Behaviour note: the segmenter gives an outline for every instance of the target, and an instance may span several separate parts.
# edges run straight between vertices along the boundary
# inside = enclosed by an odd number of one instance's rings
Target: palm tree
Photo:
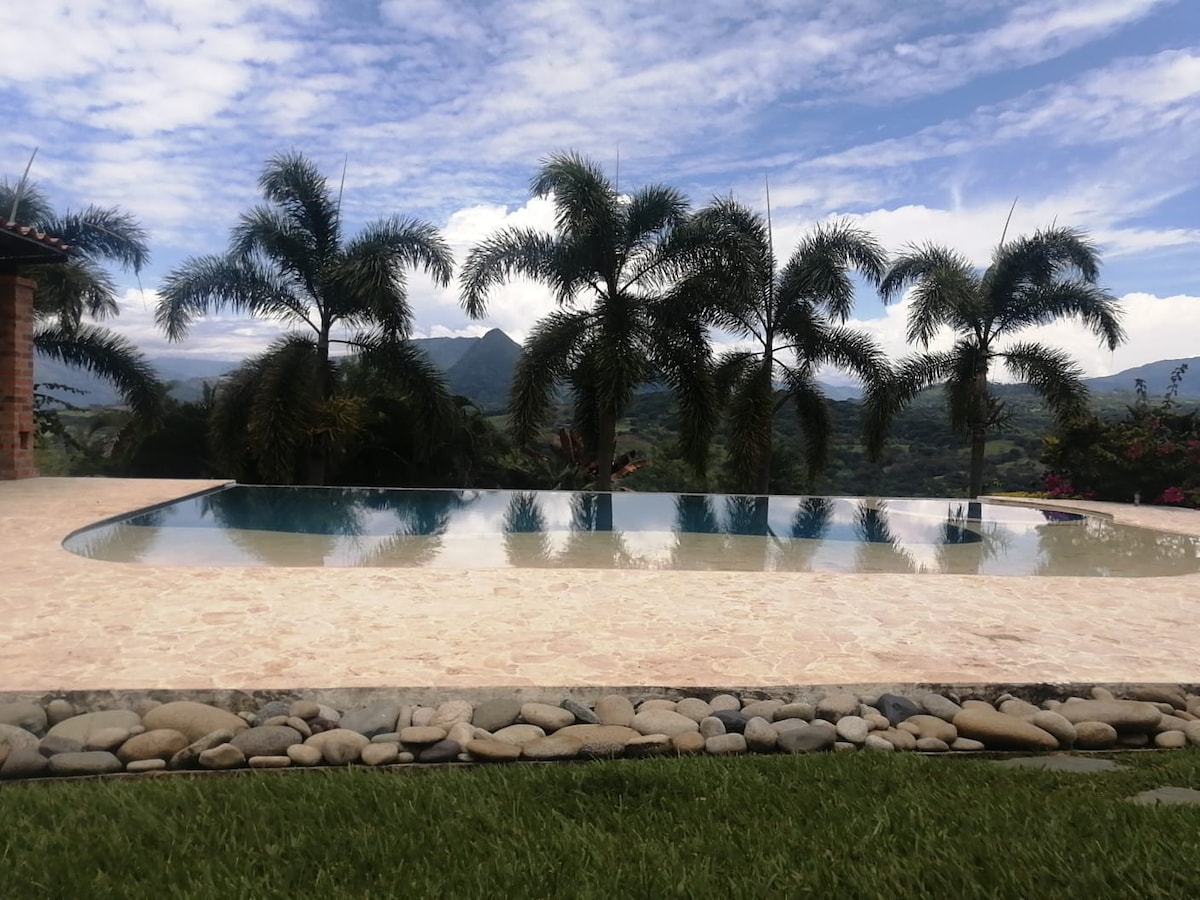
[[[791,404],[801,429],[808,480],[813,481],[828,461],[832,425],[827,402],[815,378],[826,364],[848,369],[869,384],[882,379],[887,367],[882,353],[870,336],[844,326],[855,298],[851,270],[877,285],[886,266],[884,250],[868,233],[840,220],[817,226],[802,238],[786,263],[777,271],[769,221],[733,199],[718,199],[697,214],[688,226],[711,242],[713,253],[678,285],[677,294],[704,308],[712,324],[751,346],[723,354],[716,368],[716,386],[728,411],[730,459],[737,460],[742,479],[738,488],[764,495],[770,492],[774,417],[785,406]]]
[[[617,424],[639,386],[662,380],[675,392],[681,409],[681,441],[689,463],[703,471],[712,429],[708,340],[702,321],[680,305],[664,290],[681,252],[671,238],[687,216],[687,200],[677,189],[655,184],[623,196],[596,164],[574,153],[547,157],[531,184],[532,195],[552,196],[556,212],[555,234],[515,227],[500,231],[473,248],[463,268],[461,303],[472,318],[484,316],[488,292],[513,276],[523,276],[552,288],[560,308],[535,324],[527,341],[512,384],[510,428],[521,447],[534,443],[554,404],[556,386],[565,382],[573,396],[577,429],[596,465],[595,489],[610,491]]]
[[[338,418],[331,406],[336,366],[331,360],[331,345],[341,344],[415,380],[427,381],[419,370],[420,354],[405,351],[413,316],[407,297],[405,269],[422,268],[438,285],[448,286],[454,263],[448,246],[432,223],[393,216],[371,222],[352,239],[343,241],[340,201],[313,163],[300,154],[286,154],[270,159],[258,181],[267,202],[243,214],[233,230],[227,253],[188,259],[165,278],[155,319],[172,341],[183,339],[195,317],[226,308],[257,317],[281,320],[298,329],[281,340],[265,365],[278,368],[273,378],[286,378],[285,371],[301,372],[301,358],[311,357],[301,384],[313,392],[318,422],[296,438],[307,453],[307,481],[316,484],[325,482],[330,442],[323,421]],[[286,421],[287,409],[300,402],[299,386],[278,396],[281,406],[275,421]]]
[[[140,224],[129,214],[115,207],[89,206],[83,210],[56,214],[39,185],[22,182],[16,184],[0,183],[0,214],[62,239],[70,247],[68,259],[60,264],[27,266],[21,273],[38,282],[34,297],[35,327],[33,341],[35,352],[110,381],[141,423],[155,422],[160,411],[162,393],[154,369],[131,341],[103,327],[85,322],[85,317],[100,320],[118,316],[117,285],[103,264],[115,263],[123,270],[137,274],[149,259],[148,236]],[[58,397],[41,395],[39,408],[71,405]],[[43,385],[44,389],[54,390],[65,386]]]
[[[971,451],[969,497],[976,498],[982,490],[986,435],[1003,424],[1006,414],[1005,404],[989,388],[989,371],[999,361],[1016,380],[1034,388],[1061,423],[1084,411],[1087,397],[1080,367],[1064,351],[1030,340],[1002,343],[1030,328],[1046,325],[1063,318],[1077,318],[1111,350],[1125,339],[1116,298],[1098,285],[1099,261],[1097,249],[1080,230],[1054,226],[1006,243],[1002,238],[988,267],[980,273],[964,256],[935,245],[912,247],[892,265],[879,287],[886,303],[913,286],[906,337],[925,351],[901,361],[893,378],[867,391],[868,451],[874,459],[881,451],[894,416],[927,387],[943,382],[951,424],[969,436]],[[944,326],[952,329],[956,341],[950,351],[928,352],[929,344]]]

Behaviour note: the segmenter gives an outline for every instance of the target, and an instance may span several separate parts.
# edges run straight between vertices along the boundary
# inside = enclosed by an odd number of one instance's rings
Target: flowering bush
[[[1159,405],[1150,405],[1144,382],[1137,381],[1138,399],[1121,421],[1107,421],[1092,415],[1075,421],[1044,441],[1043,461],[1049,470],[1044,480],[1047,496],[1164,504],[1200,508],[1200,415],[1195,411],[1181,412],[1176,400],[1179,384],[1187,367],[1183,364],[1171,374],[1171,388]]]

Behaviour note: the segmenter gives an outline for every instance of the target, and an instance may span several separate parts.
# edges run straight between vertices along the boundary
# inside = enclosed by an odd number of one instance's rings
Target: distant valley
[[[500,411],[505,407],[513,372],[521,353],[521,347],[500,329],[493,329],[481,337],[442,337],[419,339],[413,341],[445,375],[450,391],[470,398],[487,412]],[[1112,375],[1086,379],[1085,383],[1096,394],[1133,393],[1136,379],[1143,379],[1152,400],[1160,398],[1168,391],[1171,373],[1185,362],[1190,370],[1180,385],[1180,399],[1200,400],[1200,357],[1178,360],[1161,360]],[[238,365],[237,361],[177,356],[162,356],[149,359],[162,379],[170,384],[170,394],[180,401],[193,402],[201,398],[205,383],[214,384]],[[62,397],[77,406],[108,406],[118,403],[117,395],[110,385],[83,372],[38,356],[35,360],[35,381],[41,384],[63,384],[87,393],[81,394],[60,393]],[[829,383],[822,386],[832,400],[855,400],[861,393],[855,385],[843,383]],[[1021,391],[1021,388],[1009,388],[1004,393]]]

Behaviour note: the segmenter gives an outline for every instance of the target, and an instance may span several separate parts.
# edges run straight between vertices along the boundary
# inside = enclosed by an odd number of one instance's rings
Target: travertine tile
[[[1086,578],[511,569],[473,570],[156,567],[85,560],[60,548],[65,535],[98,520],[214,486],[219,482],[41,478],[0,484],[0,691],[48,691],[61,689],[365,687],[391,686],[824,684],[882,682],[1200,681],[1200,575],[1153,578]],[[1062,506],[1112,516],[1121,522],[1200,536],[1200,512],[1075,502]]]

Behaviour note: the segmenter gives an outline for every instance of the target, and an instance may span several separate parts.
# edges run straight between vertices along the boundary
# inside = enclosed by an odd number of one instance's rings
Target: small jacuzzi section
[[[959,500],[846,498],[680,494],[273,487],[234,485],[142,510],[80,530],[63,541],[68,551],[97,560],[160,566],[393,567],[454,569],[535,568],[639,569],[1098,577],[1178,576],[1200,571],[1200,538],[1116,524],[1107,519],[1051,510]]]

